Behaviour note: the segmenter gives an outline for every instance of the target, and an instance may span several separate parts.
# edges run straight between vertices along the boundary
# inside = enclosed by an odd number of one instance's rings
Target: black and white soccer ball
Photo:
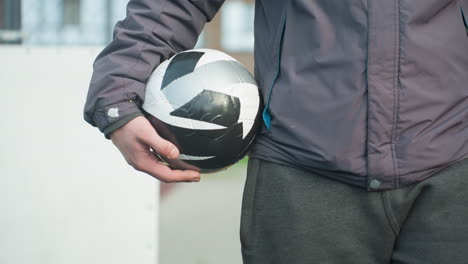
[[[229,166],[243,158],[256,135],[260,121],[261,111],[261,102],[259,90],[255,80],[248,70],[240,63],[228,55],[220,51],[205,49],[196,49],[179,53],[159,65],[151,75],[147,83],[143,108],[148,119],[155,128],[159,135],[175,144],[181,153],[177,160],[164,160],[174,167],[180,169],[194,169],[205,173],[219,170]]]

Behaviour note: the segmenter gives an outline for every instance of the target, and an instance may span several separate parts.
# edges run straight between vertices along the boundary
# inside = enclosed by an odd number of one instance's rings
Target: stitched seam
[[[398,120],[399,112],[399,85],[400,63],[400,25],[399,21],[400,17],[400,1],[398,0],[395,3],[395,15],[394,26],[395,28],[394,57],[393,96],[394,96],[393,117],[392,127],[391,146],[392,158],[393,162],[394,172],[393,183],[395,187],[399,187],[399,172],[397,159],[396,152],[396,129]]]
[[[367,95],[366,102],[367,106],[366,127],[367,125],[366,134],[366,162],[367,186],[371,185],[370,184],[370,179],[369,174],[370,170],[369,153],[370,153],[369,148],[370,150],[369,142],[370,128],[369,123],[370,117],[369,119],[370,114],[369,107],[370,102],[369,75],[370,54],[371,54],[370,50],[371,46],[370,41],[371,43],[371,8],[370,4],[371,5],[370,1],[367,1],[367,11],[368,9],[367,20],[368,27],[367,34],[367,52],[366,71],[367,69],[366,84]]]
[[[391,209],[389,198],[387,195],[388,191],[385,191],[381,192],[381,197],[384,211],[388,222],[396,238],[397,236],[398,238],[399,230],[397,222],[397,221]]]
[[[397,181],[397,189],[400,185],[400,169],[397,157],[397,147],[396,143],[398,140],[397,127],[400,120],[400,95],[401,87],[400,76],[401,72],[402,54],[402,37],[403,33],[401,24],[401,17],[400,17],[402,13],[401,8],[401,2],[402,1],[398,0],[398,25],[399,25],[398,29],[399,39],[398,54],[397,75],[398,77],[396,81],[396,86],[398,93],[397,108],[395,126],[395,139],[394,137],[395,145],[395,151],[394,149],[395,157],[395,161],[397,177],[396,179]]]

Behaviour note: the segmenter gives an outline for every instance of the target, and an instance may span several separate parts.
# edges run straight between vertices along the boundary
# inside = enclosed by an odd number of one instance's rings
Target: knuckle
[[[159,146],[161,154],[163,154],[165,156],[169,155],[172,149],[172,146],[169,144],[165,143],[161,143]]]
[[[135,164],[132,160],[127,160],[127,164],[132,167],[135,168],[136,165]]]
[[[178,182],[176,178],[174,177],[173,176],[171,173],[167,173],[169,174],[166,174],[160,177],[161,178],[163,182],[168,183],[173,183]]]
[[[141,162],[137,161],[133,161],[131,165],[134,169],[141,172],[144,171],[144,166]]]

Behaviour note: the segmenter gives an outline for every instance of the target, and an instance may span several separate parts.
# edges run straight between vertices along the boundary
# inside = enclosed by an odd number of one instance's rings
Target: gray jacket
[[[463,9],[468,14],[468,0],[257,0],[255,22],[255,76],[261,88],[266,106],[264,114],[265,123],[250,156],[305,169],[351,184],[374,190],[393,189],[423,180],[440,170],[468,157],[468,26],[463,18]],[[115,39],[97,58],[85,109],[85,119],[107,135],[141,113],[140,106],[143,99],[146,80],[156,66],[176,52],[192,48],[205,23],[213,17],[224,0],[133,0],[128,4],[128,17],[116,26]]]

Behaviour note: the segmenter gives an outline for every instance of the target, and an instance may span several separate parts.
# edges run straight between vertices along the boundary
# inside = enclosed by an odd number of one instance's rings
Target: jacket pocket
[[[272,117],[269,110],[271,95],[274,86],[278,78],[280,71],[281,65],[281,61],[282,41],[285,29],[286,23],[286,14],[284,14],[281,20],[280,29],[277,37],[275,37],[274,45],[275,49],[273,51],[273,57],[275,60],[276,64],[274,64],[274,73],[273,78],[270,85],[267,86],[265,103],[264,106],[264,110],[262,116],[265,126],[269,132],[271,129],[271,121]]]
[[[279,74],[282,38],[285,28],[287,11],[288,13],[289,0],[256,0],[256,6],[255,29],[255,76],[261,89],[263,102],[264,106],[264,110],[262,115],[263,121],[260,132],[262,134],[270,132],[271,120],[271,116],[268,110],[271,92]]]

